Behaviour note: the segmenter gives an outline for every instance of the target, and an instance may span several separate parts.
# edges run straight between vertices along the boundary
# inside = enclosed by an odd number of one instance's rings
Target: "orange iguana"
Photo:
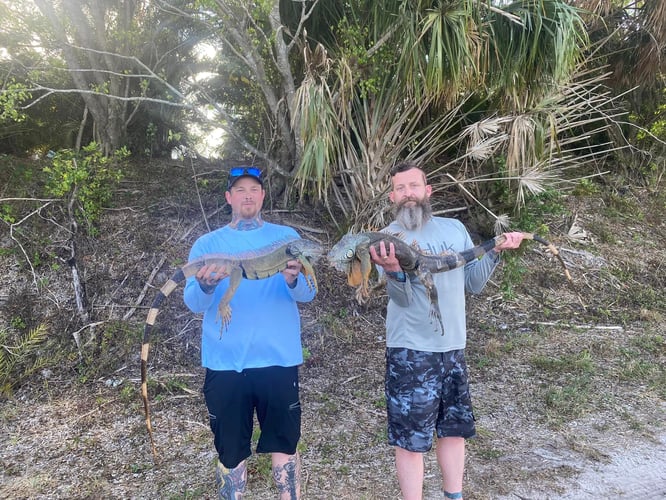
[[[390,243],[394,243],[395,255],[403,271],[408,274],[416,275],[424,286],[431,305],[431,314],[438,321],[444,332],[441,316],[437,304],[437,293],[431,274],[449,271],[461,267],[486,253],[503,242],[504,236],[500,235],[459,253],[428,254],[421,252],[418,246],[408,244],[397,235],[379,232],[347,233],[326,255],[330,265],[338,270],[346,273],[349,285],[357,287],[357,299],[362,300],[369,296],[368,282],[371,269],[371,260],[369,249],[373,245],[379,255],[380,241],[388,248]],[[558,258],[563,267],[567,279],[571,282],[571,277],[556,247],[536,234],[523,233],[523,238],[534,240],[548,247],[551,253]]]
[[[176,271],[173,275],[162,287],[153,301],[145,322],[141,355],[141,393],[144,405],[146,425],[150,439],[153,455],[157,454],[153,438],[147,387],[147,366],[150,343],[150,334],[158,314],[160,305],[172,291],[189,277],[194,276],[204,265],[216,264],[225,266],[225,277],[229,277],[229,285],[219,304],[218,313],[224,330],[231,320],[231,311],[230,302],[242,278],[254,280],[270,277],[286,269],[288,260],[297,260],[303,265],[302,272],[306,278],[310,287],[317,289],[317,284],[312,263],[320,258],[324,252],[321,245],[309,240],[294,238],[280,240],[268,246],[240,254],[231,255],[223,254],[209,254],[192,261]]]

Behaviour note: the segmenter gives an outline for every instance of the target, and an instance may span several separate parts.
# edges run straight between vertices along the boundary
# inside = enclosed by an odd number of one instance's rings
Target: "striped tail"
[[[436,260],[441,258],[445,260],[449,259],[449,262],[440,263],[441,268],[432,272],[438,272],[445,271],[460,267],[473,260],[482,256],[495,247],[505,241],[504,235],[499,235],[474,247],[456,254],[452,254],[441,256],[428,257],[428,259]],[[536,234],[522,232],[523,239],[535,241],[547,247],[550,252],[557,258],[561,265],[568,281],[572,283],[573,281],[569,271],[557,248],[551,243],[540,236]]]
[[[548,249],[558,260],[568,281],[573,284],[573,280],[565,262],[557,248],[553,244],[536,234],[530,233],[522,233],[524,238],[533,240],[547,247]],[[498,243],[502,243],[499,240]]]
[[[145,421],[151,445],[153,455],[156,460],[157,457],[157,451],[153,436],[150,414],[150,405],[148,396],[147,379],[147,366],[150,343],[150,334],[155,323],[161,304],[170,294],[175,289],[191,274],[186,272],[191,270],[186,266],[173,273],[174,274],[162,287],[157,294],[152,304],[147,316],[144,327],[143,341],[141,351],[141,394],[143,402],[145,415]],[[195,267],[194,272],[197,272]]]

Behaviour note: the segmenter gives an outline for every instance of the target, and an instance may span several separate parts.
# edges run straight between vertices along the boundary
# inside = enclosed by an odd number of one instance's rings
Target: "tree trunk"
[[[72,30],[68,30],[61,21],[65,14],[56,12],[52,2],[45,0],[35,0],[36,5],[51,24],[53,35],[59,43],[75,86],[85,92],[80,94],[92,117],[96,127],[104,154],[109,154],[122,146],[126,133],[126,124],[123,114],[126,105],[112,97],[123,97],[121,83],[123,79],[120,75],[126,68],[119,67],[118,60],[106,37],[104,20],[106,12],[101,4],[97,4],[91,10],[92,20],[87,17],[83,10],[85,3],[71,0],[63,0],[63,7],[67,12],[66,16],[72,20]],[[90,89],[107,92],[110,96],[87,93]],[[77,45],[87,49],[82,52],[71,44],[68,37],[74,40]],[[87,60],[87,66],[82,65]]]

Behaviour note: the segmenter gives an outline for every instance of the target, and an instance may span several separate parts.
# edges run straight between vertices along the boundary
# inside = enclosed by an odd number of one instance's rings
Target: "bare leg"
[[[400,487],[403,496],[403,500],[422,500],[424,469],[423,454],[419,452],[412,452],[399,447],[395,447],[395,454],[397,474]]]
[[[465,442],[464,438],[458,437],[446,437],[444,438],[439,438],[437,442],[436,451],[438,461],[442,474],[444,491],[450,493],[458,493],[462,492],[462,488],[465,456]]]
[[[222,463],[218,461],[216,472],[216,482],[218,489],[218,494],[219,500],[241,500],[245,492],[247,479],[247,470],[246,461],[241,462],[239,465],[232,469],[226,468]]]
[[[301,482],[300,477],[301,469],[300,458],[298,452],[293,455],[289,455],[281,453],[272,453],[272,467],[273,477],[278,489],[280,500],[296,500],[300,499],[300,490]]]

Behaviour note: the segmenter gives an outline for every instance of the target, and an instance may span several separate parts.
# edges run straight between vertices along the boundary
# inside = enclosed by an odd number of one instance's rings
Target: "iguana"
[[[383,241],[388,251],[390,242],[394,244],[395,254],[403,271],[408,274],[416,275],[424,286],[431,305],[431,314],[439,323],[443,336],[444,330],[438,303],[437,291],[434,285],[432,274],[449,271],[461,267],[475,259],[480,257],[504,241],[504,236],[500,235],[459,253],[426,254],[421,251],[416,244],[409,245],[397,235],[379,232],[347,233],[327,254],[328,263],[338,270],[346,273],[349,285],[357,287],[357,299],[364,300],[370,295],[368,286],[371,269],[370,246],[374,246],[379,255],[379,243]],[[523,238],[536,241],[548,247],[552,254],[558,258],[563,267],[567,279],[571,281],[571,276],[556,247],[536,234],[523,233]]]
[[[242,278],[256,280],[270,277],[286,269],[288,260],[297,260],[303,265],[302,272],[311,288],[317,289],[317,282],[312,264],[322,256],[324,251],[322,246],[312,241],[298,238],[286,238],[261,248],[235,255],[223,254],[208,254],[190,262],[178,269],[159,291],[152,304],[145,322],[141,355],[141,393],[144,405],[146,425],[150,439],[153,455],[157,455],[153,438],[147,387],[147,366],[150,343],[150,334],[162,303],[176,287],[189,277],[194,276],[204,265],[216,264],[225,266],[224,278],[229,277],[229,285],[220,301],[218,309],[218,319],[222,320],[221,333],[227,327],[231,319],[231,311],[230,302]]]

